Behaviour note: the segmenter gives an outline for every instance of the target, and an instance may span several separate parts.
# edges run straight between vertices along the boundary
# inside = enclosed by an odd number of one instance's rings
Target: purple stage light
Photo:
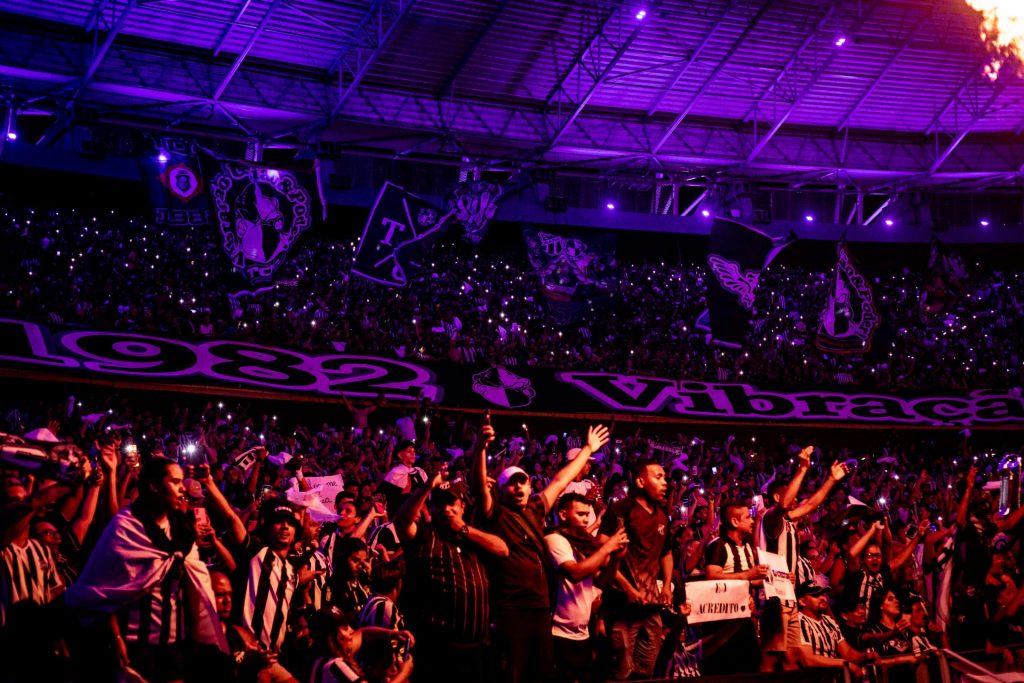
[[[990,224],[989,220],[985,219],[980,220],[980,225],[983,227],[988,227]]]
[[[706,218],[711,216],[711,214],[709,210],[705,209],[701,211],[702,216]]]
[[[847,40],[845,36],[838,36],[833,44],[837,47],[841,47],[845,45],[846,41]]]
[[[891,227],[894,225],[894,221],[891,219],[886,219],[884,222],[887,227]]]
[[[638,10],[635,16],[636,20],[641,20],[645,19],[647,13],[645,9],[642,9]]]
[[[6,133],[6,136],[8,140],[13,141],[17,140],[17,134],[15,131],[11,130]]]
[[[168,156],[165,152],[161,151],[158,155],[157,158],[158,162],[162,163],[166,163],[170,160]]]
[[[270,179],[277,180],[279,177],[279,171],[278,171],[274,169],[267,170],[267,174]]]
[[[814,216],[810,214],[806,214],[808,215],[805,215],[805,221],[809,222],[813,222],[814,220]]]
[[[606,202],[606,208],[610,210],[612,210],[616,209],[616,205],[612,202],[608,202],[607,204]]]

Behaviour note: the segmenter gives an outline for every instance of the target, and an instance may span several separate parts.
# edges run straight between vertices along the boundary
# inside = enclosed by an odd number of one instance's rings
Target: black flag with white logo
[[[151,140],[153,148],[142,160],[143,175],[154,212],[154,220],[157,226],[176,227],[205,226],[211,223],[211,215],[197,156],[197,148],[193,142],[178,138],[164,137]]]
[[[251,283],[265,283],[270,281],[302,234],[325,220],[325,206],[322,198],[317,165],[302,171],[204,157],[204,167],[223,248],[233,267]]]
[[[549,312],[557,324],[572,324],[587,308],[591,310],[609,296],[612,286],[610,274],[615,264],[616,237],[611,234],[559,234],[532,228],[524,228],[523,233],[529,259],[538,279],[541,292],[546,299]]]
[[[846,242],[842,239],[837,247],[837,261],[833,281],[820,319],[816,342],[816,347],[823,351],[835,353],[863,353],[870,350],[872,337],[879,324],[879,316],[873,304],[872,292],[868,283],[856,269],[849,256]]]
[[[713,341],[719,345],[740,347],[745,338],[754,303],[757,286],[762,271],[788,242],[788,238],[779,240],[750,227],[731,220],[716,218],[711,228],[708,263],[707,294],[708,310],[698,321],[698,326],[710,330]]]
[[[495,183],[483,180],[460,183],[454,187],[448,199],[448,210],[454,212],[453,220],[463,226],[463,239],[471,244],[479,244],[485,236],[490,222],[497,210],[499,201],[503,193],[502,187]]]
[[[431,248],[446,226],[453,213],[442,214],[434,205],[387,181],[379,194],[367,222],[356,253],[351,273],[385,285],[399,287],[407,285],[409,274],[419,267],[428,256]]]

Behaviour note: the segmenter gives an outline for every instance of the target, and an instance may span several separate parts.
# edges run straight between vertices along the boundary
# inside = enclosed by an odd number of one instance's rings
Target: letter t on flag
[[[408,283],[407,272],[418,267],[421,259],[425,258],[433,244],[440,235],[452,213],[441,215],[438,209],[426,201],[387,181],[381,190],[372,209],[354,259],[352,273],[384,285],[401,287]]]

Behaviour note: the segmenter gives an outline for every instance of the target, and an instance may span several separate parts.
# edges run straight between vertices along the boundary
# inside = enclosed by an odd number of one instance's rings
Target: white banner
[[[337,521],[338,517],[335,513],[334,501],[338,493],[344,489],[343,475],[338,474],[330,476],[306,477],[310,490],[303,492],[299,491],[297,479],[292,479],[290,488],[287,494],[288,500],[294,504],[307,508],[311,517],[316,521],[321,523]]]
[[[720,580],[716,581],[686,582],[686,597],[691,606],[691,613],[687,620],[689,624],[726,620],[747,618],[751,618],[750,605],[749,580]]]
[[[777,597],[784,601],[796,602],[794,579],[786,560],[783,556],[762,550],[758,550],[759,561],[769,567],[769,572],[764,581],[763,586],[766,598]]]

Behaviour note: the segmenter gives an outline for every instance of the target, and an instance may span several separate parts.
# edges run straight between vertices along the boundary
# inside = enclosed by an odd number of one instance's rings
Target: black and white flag
[[[152,140],[154,149],[142,159],[142,168],[154,214],[155,223],[159,226],[176,227],[205,226],[210,224],[211,216],[197,155],[198,149],[192,141],[169,137],[163,137]]]
[[[243,274],[250,284],[269,282],[302,234],[325,220],[325,206],[322,198],[317,165],[307,171],[289,170],[254,164],[220,160],[208,156],[204,160],[204,173],[207,178],[223,249],[235,270]]]
[[[725,346],[740,347],[744,341],[753,307],[757,288],[762,271],[789,242],[788,238],[778,240],[753,228],[731,220],[716,218],[711,229],[708,262],[707,296],[708,310],[698,320],[698,326],[710,330],[713,342]]]
[[[879,316],[874,306],[871,288],[862,275],[858,273],[850,258],[846,242],[842,239],[837,247],[837,261],[833,281],[820,319],[816,342],[817,349],[833,353],[864,353],[870,350],[873,335],[879,324]]]
[[[367,222],[356,253],[351,273],[385,285],[400,287],[408,284],[408,273],[417,268],[427,257],[432,246],[454,213],[441,214],[440,210],[428,202],[387,181],[379,194]]]
[[[454,213],[453,219],[463,227],[463,239],[472,244],[479,244],[486,234],[489,223],[497,210],[499,201],[503,193],[502,187],[495,183],[481,180],[460,183],[453,188],[448,200],[448,210]]]

